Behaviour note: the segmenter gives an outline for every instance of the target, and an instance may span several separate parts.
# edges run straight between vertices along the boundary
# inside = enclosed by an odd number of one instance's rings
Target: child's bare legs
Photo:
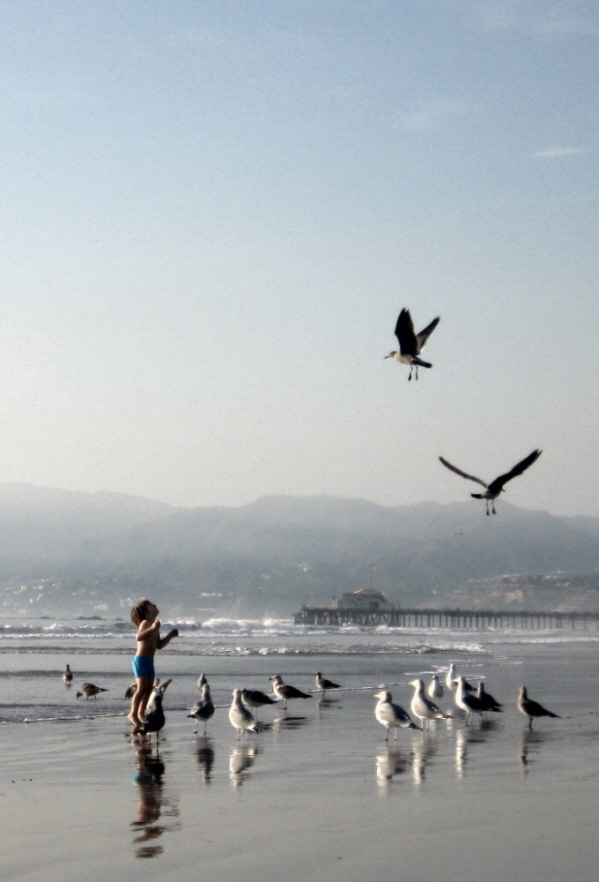
[[[154,678],[138,677],[136,680],[136,689],[131,701],[131,708],[127,719],[134,725],[143,725],[145,709],[151,695],[154,684]]]

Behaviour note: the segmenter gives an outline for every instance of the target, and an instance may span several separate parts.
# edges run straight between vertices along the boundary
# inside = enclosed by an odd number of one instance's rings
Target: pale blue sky
[[[315,0],[184,0],[0,2],[1,218],[2,364],[0,479],[80,490],[113,490],[185,505],[240,505],[266,494],[334,494],[394,505],[467,499],[474,487],[443,469],[439,454],[487,480],[497,476],[537,446],[545,452],[533,469],[508,487],[509,502],[561,514],[599,514],[597,483],[598,292],[599,6],[596,2]],[[383,358],[395,345],[394,324],[402,306],[409,306],[419,329],[440,313],[441,322],[423,353],[435,366],[408,384],[406,368]]]

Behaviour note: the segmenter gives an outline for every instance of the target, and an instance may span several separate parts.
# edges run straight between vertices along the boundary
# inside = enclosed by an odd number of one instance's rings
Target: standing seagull
[[[84,696],[88,699],[93,697],[95,699],[98,694],[108,690],[104,688],[95,686],[94,684],[88,683],[84,683],[81,688],[76,694],[76,699]]]
[[[198,688],[200,692],[202,691],[202,687],[208,683],[205,673],[201,673],[198,679],[197,684]]]
[[[428,687],[427,692],[428,696],[433,700],[442,698],[444,694],[444,690],[442,685],[439,681],[439,677],[436,673],[431,676],[431,682]]]
[[[403,728],[420,729],[411,719],[408,713],[400,706],[392,702],[392,697],[389,691],[384,690],[373,696],[379,700],[374,711],[376,720],[382,725],[386,727],[386,732],[385,741],[389,740],[389,732],[391,728],[395,728],[395,733],[394,740],[397,740],[397,728],[401,727]]]
[[[283,709],[287,711],[287,701],[293,699],[306,699],[312,696],[301,691],[295,687],[284,683],[280,675],[276,675],[270,678],[273,684],[273,691],[276,697],[283,700]]]
[[[396,323],[395,332],[399,345],[399,351],[392,351],[384,358],[392,358],[398,362],[410,365],[409,381],[412,377],[412,372],[415,368],[415,379],[418,380],[418,367],[432,368],[432,364],[423,360],[418,357],[428,338],[440,321],[440,317],[434,318],[432,322],[418,334],[415,333],[411,316],[409,310],[404,308],[400,313]]]
[[[200,701],[192,708],[188,716],[195,719],[196,723],[194,734],[197,733],[198,722],[203,721],[204,725],[204,736],[206,732],[207,721],[214,715],[214,705],[211,698],[210,688],[207,682],[202,687],[202,692]]]
[[[467,691],[464,677],[460,675],[457,679],[457,689],[454,696],[455,702],[458,707],[466,713],[466,723],[476,713],[481,715],[489,711],[501,712],[501,708],[495,704],[491,704],[473,693]]]
[[[465,478],[478,483],[487,489],[483,493],[472,493],[471,496],[477,499],[484,499],[486,502],[486,514],[496,514],[494,502],[503,490],[506,483],[515,477],[520,475],[536,461],[541,454],[541,450],[535,449],[526,457],[518,463],[508,472],[495,478],[491,483],[487,484],[481,479],[466,473],[451,464],[441,456],[439,458],[442,464],[448,469]]]
[[[151,735],[152,733],[156,733],[156,739],[158,744],[159,737],[159,733],[165,725],[165,716],[162,703],[164,693],[163,689],[155,687],[151,697],[151,709],[146,708],[144,723],[134,730],[134,735],[138,733]]]
[[[502,704],[495,699],[492,695],[486,692],[483,682],[480,682],[477,690],[476,697],[485,704],[485,710],[498,712],[502,712]]]
[[[321,690],[323,697],[325,692],[341,688],[340,685],[322,676],[321,672],[317,672],[315,676],[317,689]]]
[[[242,690],[236,689],[232,692],[233,700],[229,712],[229,719],[232,725],[236,730],[238,740],[242,732],[247,736],[247,730],[256,731],[257,721],[247,707],[242,703],[241,696]]]
[[[558,715],[548,710],[534,700],[528,698],[526,686],[522,686],[519,691],[517,707],[521,713],[529,718],[529,729],[532,729],[532,724],[533,718],[546,716],[556,718],[560,718]]]
[[[65,669],[62,675],[63,681],[69,686],[72,682],[73,678],[73,674],[68,663],[66,665]]]
[[[243,689],[241,692],[241,700],[245,706],[254,710],[265,705],[275,705],[277,702],[260,690],[254,689]]]
[[[455,693],[458,687],[458,682],[456,676],[456,667],[455,663],[450,663],[446,676],[445,682],[448,689]],[[466,691],[473,692],[475,688],[468,681],[464,680],[464,684]]]
[[[423,726],[428,725],[428,721],[436,719],[451,719],[450,715],[444,713],[425,693],[425,687],[424,682],[420,679],[415,679],[409,683],[414,687],[414,694],[411,701],[411,712],[422,721]]]

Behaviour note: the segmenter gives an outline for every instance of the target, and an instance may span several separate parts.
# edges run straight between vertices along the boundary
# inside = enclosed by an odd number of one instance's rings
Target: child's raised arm
[[[178,629],[174,628],[163,638],[159,639],[157,645],[159,649],[163,649],[170,641],[172,639],[179,636]]]

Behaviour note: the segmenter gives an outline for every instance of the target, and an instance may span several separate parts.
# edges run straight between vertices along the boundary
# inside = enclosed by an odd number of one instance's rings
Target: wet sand
[[[75,878],[136,880],[141,877],[180,881],[187,878],[321,880],[423,880],[564,880],[582,882],[594,877],[599,856],[595,814],[599,792],[599,672],[596,645],[506,648],[506,661],[482,667],[490,691],[505,704],[505,711],[467,726],[461,718],[435,724],[428,733],[399,730],[397,742],[384,743],[384,730],[373,718],[372,675],[348,674],[342,658],[329,659],[326,674],[355,687],[320,701],[318,696],[291,704],[287,716],[265,707],[258,716],[274,726],[239,743],[222,707],[208,725],[208,738],[193,734],[194,721],[166,706],[167,722],[159,749],[128,737],[125,717],[99,717],[83,721],[4,725],[0,812],[3,834],[3,878],[50,882]],[[525,682],[531,695],[563,717],[536,721],[531,733],[515,706],[517,688]],[[412,689],[404,685],[392,687],[393,698],[407,707]],[[298,661],[288,660],[297,670],[290,682],[308,686]],[[217,703],[225,703],[227,690],[212,690]],[[440,704],[454,709],[447,696]]]

